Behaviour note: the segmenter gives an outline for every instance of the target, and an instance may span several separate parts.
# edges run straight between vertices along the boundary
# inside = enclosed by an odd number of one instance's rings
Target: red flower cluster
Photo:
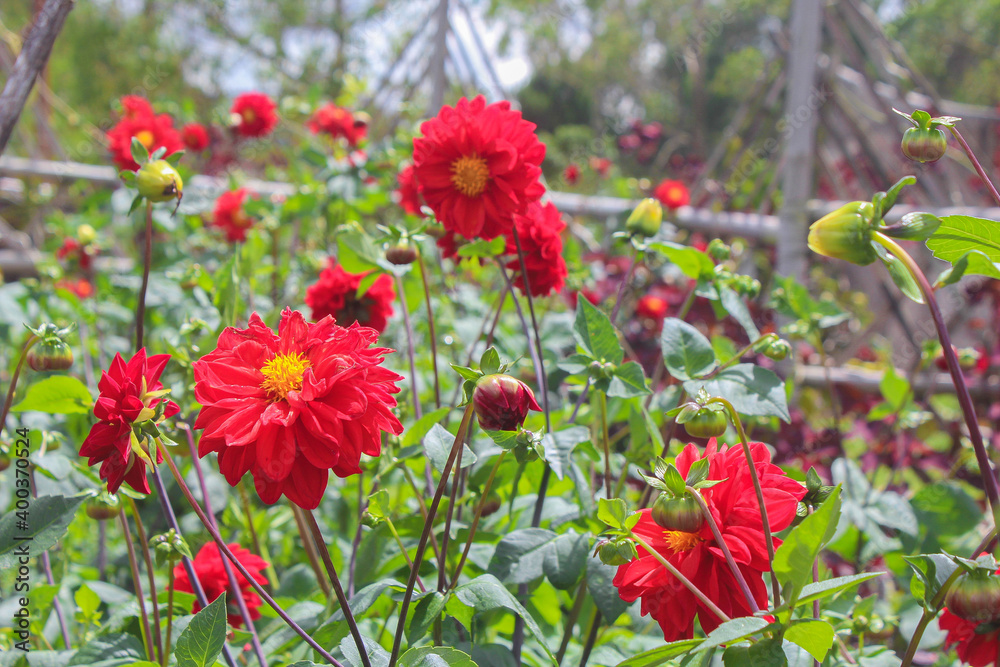
[[[686,205],[690,202],[690,194],[683,182],[674,180],[664,180],[654,189],[653,194],[663,205],[669,209],[676,209]]]
[[[421,208],[423,202],[416,179],[413,165],[409,165],[399,172],[398,177],[398,188],[395,192],[397,202],[406,213],[412,215],[422,215]]]
[[[748,464],[741,447],[718,447],[712,438],[703,455],[690,443],[676,459],[675,464],[682,477],[686,476],[693,462],[701,458],[709,459],[709,479],[724,481],[701,492],[757,604],[763,608],[768,600],[763,575],[770,567],[761,517]],[[707,523],[698,532],[667,531],[654,522],[649,509],[645,509],[633,530],[691,581],[724,612],[732,618],[753,614]],[[710,632],[721,624],[720,620],[662,566],[652,554],[639,545],[638,558],[620,567],[613,581],[622,599],[630,603],[641,598],[641,612],[652,616],[659,623],[667,642],[693,637],[693,625],[696,614],[704,631]],[[763,443],[750,443],[752,457],[763,491],[771,530],[777,532],[789,526],[795,516],[798,502],[807,490],[770,462],[770,453]]]
[[[181,137],[184,144],[187,149],[198,152],[203,151],[210,145],[210,138],[207,129],[202,125],[198,123],[189,123],[182,128],[181,133]]]
[[[194,427],[205,430],[199,444],[199,457],[218,451],[220,469],[232,486],[250,471],[258,494],[265,503],[275,503],[283,494],[293,503],[307,509],[315,509],[324,495],[330,470],[342,478],[360,472],[360,455],[379,456],[383,431],[399,435],[403,427],[392,411],[401,376],[381,366],[385,355],[393,350],[371,347],[379,336],[375,330],[354,324],[347,328],[338,326],[330,316],[310,325],[299,311],[284,310],[276,335],[254,312],[246,329],[227,328],[220,336],[217,349],[193,364],[196,398],[203,406]]]
[[[532,296],[545,296],[553,292],[562,291],[568,271],[562,254],[563,246],[560,234],[566,226],[554,204],[550,202],[545,204],[532,203],[524,215],[515,215],[515,225],[523,253]],[[514,283],[521,291],[525,291],[524,279],[513,235],[509,234],[507,241],[506,252],[514,256],[507,264],[508,268],[515,272]]]
[[[75,238],[71,237],[67,237],[56,253],[57,259],[68,264],[75,264],[83,271],[89,271],[92,267],[93,255],[92,253],[96,254],[92,246],[83,244]]]
[[[265,94],[257,92],[249,92],[236,97],[230,110],[233,115],[238,117],[235,129],[238,134],[244,137],[264,137],[274,129],[278,121],[275,102]]]
[[[123,110],[122,119],[106,133],[112,158],[120,170],[138,170],[139,166],[131,157],[131,143],[133,137],[137,138],[150,153],[162,147],[166,149],[166,156],[183,149],[183,145],[180,135],[174,127],[172,118],[167,114],[156,114],[148,101],[140,96],[125,96],[120,100]]]
[[[223,561],[224,556],[215,542],[209,542],[202,547],[192,561],[195,574],[205,593],[208,602],[212,602],[225,592],[227,605],[227,617],[230,625],[236,628],[242,627],[243,620],[235,599],[235,591],[229,588],[229,582]],[[266,561],[235,543],[227,545],[234,556],[247,570],[258,584],[267,585],[269,580],[261,573],[269,566]],[[250,582],[233,566],[233,572],[252,621],[262,617],[258,609],[262,604],[261,598],[252,590]],[[186,570],[181,563],[174,567],[175,590],[194,594],[194,589]],[[195,599],[191,613],[198,613],[203,607]]]
[[[217,199],[213,214],[213,225],[225,231],[227,240],[231,242],[240,242],[245,241],[247,232],[254,222],[244,211],[243,204],[249,192],[244,187],[223,194]]]
[[[635,152],[637,161],[644,164],[649,162],[656,156],[663,134],[663,128],[661,123],[657,122],[646,124],[637,119],[631,123],[630,132],[619,137],[617,142],[621,151],[625,153]]]
[[[423,136],[414,139],[414,167],[421,194],[444,227],[469,239],[491,239],[507,232],[513,227],[515,214],[524,214],[528,204],[539,199],[545,191],[539,180],[545,147],[534,134],[535,125],[525,120],[505,101],[487,105],[483,96],[470,100],[463,98],[454,107],[444,106],[438,116],[423,123],[420,128]]]
[[[168,418],[178,413],[179,409],[175,402],[162,400],[162,385],[158,379],[171,355],[165,354],[148,357],[143,347],[127,363],[117,353],[109,370],[104,372],[98,386],[100,394],[94,408],[94,414],[100,421],[94,425],[81,446],[79,455],[87,457],[90,467],[101,461],[100,478],[107,481],[108,491],[114,494],[124,482],[140,493],[149,494],[150,489],[146,475],[146,461],[150,461],[148,452],[142,443],[133,441],[132,424],[153,419],[159,403],[164,402],[162,417]],[[157,449],[156,463],[162,462],[162,456]]]
[[[357,146],[367,135],[368,123],[361,117],[354,116],[351,112],[332,103],[327,103],[316,110],[306,125],[315,134],[324,133],[329,135],[332,139],[344,138],[351,147]]]
[[[392,305],[396,296],[391,277],[384,274],[378,277],[365,293],[358,299],[357,290],[366,273],[355,274],[347,272],[338,264],[330,260],[327,267],[321,272],[317,282],[307,289],[305,301],[312,311],[311,316],[315,322],[330,315],[344,327],[356,323],[362,326],[371,328],[381,333],[385,330],[388,319],[393,313]]]

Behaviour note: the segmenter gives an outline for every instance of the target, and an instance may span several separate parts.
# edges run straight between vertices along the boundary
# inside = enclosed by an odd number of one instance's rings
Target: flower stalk
[[[147,200],[146,205],[143,262],[143,274],[141,286],[138,296],[138,302],[136,314],[136,350],[143,348],[144,332],[145,302],[149,279],[150,267],[152,256],[152,234],[153,230],[152,219],[152,210],[153,205],[151,200]]]
[[[119,507],[119,518],[127,548],[129,563],[136,594],[139,601],[140,615],[140,626],[143,642],[145,646],[148,660],[153,662],[155,657],[151,630],[145,604],[145,599],[132,538],[124,508]]]
[[[157,659],[165,664],[165,653],[160,628],[159,606],[156,599],[156,592],[155,573],[146,535],[136,503],[131,497],[126,496],[136,526],[136,530],[144,561],[146,567],[152,605],[153,619],[152,630],[157,653]]]

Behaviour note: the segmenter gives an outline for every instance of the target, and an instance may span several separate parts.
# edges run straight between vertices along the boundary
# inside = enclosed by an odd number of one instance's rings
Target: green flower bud
[[[982,569],[962,575],[957,579],[949,591],[946,598],[946,606],[955,615],[966,620],[987,623],[992,623],[1000,619],[1000,577]]]
[[[63,341],[57,337],[52,336],[44,338],[31,347],[27,355],[28,364],[33,370],[38,371],[66,370],[72,365],[74,358],[71,348]]]
[[[710,241],[707,247],[708,254],[714,259],[718,261],[723,261],[728,260],[731,256],[731,248],[720,239],[717,238]]]
[[[607,542],[601,545],[598,552],[600,560],[606,565],[617,566],[623,565],[629,563],[637,557],[637,551],[634,544],[628,540],[622,540],[617,542]]]
[[[923,128],[919,127],[911,127],[904,132],[901,145],[902,152],[910,159],[921,163],[938,161],[947,152],[947,137],[944,131],[936,127]]]
[[[165,160],[157,160],[143,165],[139,170],[136,177],[136,185],[140,195],[153,202],[162,202],[182,198],[183,182],[178,172]]]
[[[86,501],[86,513],[90,518],[102,521],[115,518],[118,514],[121,503],[117,495],[105,492]]]
[[[634,235],[646,237],[653,236],[660,230],[663,218],[662,206],[658,200],[651,198],[646,198],[641,201],[632,212],[626,222],[626,230]]]
[[[791,351],[791,347],[789,343],[783,339],[779,339],[770,344],[768,347],[763,350],[763,354],[769,358],[776,361],[780,361],[785,359]]]
[[[878,257],[871,244],[874,207],[870,202],[857,201],[849,203],[826,215],[811,225],[808,237],[808,245],[811,250],[822,255],[851,262],[862,266],[873,263]]]
[[[701,408],[690,420],[683,423],[687,433],[693,437],[702,438],[710,438],[719,436],[725,433],[728,423],[728,417],[721,411],[713,410],[709,408]]]
[[[676,497],[669,493],[661,493],[652,507],[651,514],[653,521],[666,530],[694,533],[701,529],[704,523],[704,516],[697,500],[688,494]]]

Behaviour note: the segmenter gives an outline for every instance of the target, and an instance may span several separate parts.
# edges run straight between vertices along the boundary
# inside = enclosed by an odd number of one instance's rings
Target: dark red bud
[[[485,430],[516,431],[522,426],[529,410],[542,411],[530,388],[522,382],[506,374],[495,374],[481,377],[477,382],[472,398],[473,405],[480,427]]]

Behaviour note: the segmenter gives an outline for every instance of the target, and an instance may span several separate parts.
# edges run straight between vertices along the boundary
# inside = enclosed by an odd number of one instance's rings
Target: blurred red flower
[[[189,123],[182,128],[181,135],[183,142],[187,149],[199,152],[204,150],[210,145],[210,139],[207,129],[202,125],[198,123]]]
[[[524,215],[515,215],[515,225],[522,248],[532,296],[545,296],[562,290],[568,272],[562,253],[563,247],[561,233],[566,226],[554,204],[549,202],[545,204],[532,203]],[[513,257],[507,262],[507,266],[514,274],[513,284],[524,292],[525,288],[524,280],[513,234],[508,234],[506,252]]]
[[[443,106],[438,116],[423,123],[420,128],[423,136],[414,139],[414,168],[422,196],[444,227],[469,239],[491,239],[507,232],[513,227],[515,214],[524,213],[528,204],[539,199],[545,191],[539,180],[545,147],[534,134],[535,125],[527,121],[505,101],[487,105],[484,97],[479,96],[471,101],[462,97],[454,107]]]
[[[354,116],[351,112],[332,103],[327,103],[317,109],[307,123],[308,128],[315,134],[323,133],[328,134],[332,139],[343,138],[354,148],[367,134],[368,124],[363,118]]]
[[[709,460],[709,479],[724,481],[701,492],[759,607],[764,608],[769,601],[763,575],[770,567],[760,513],[747,461],[741,447],[718,447],[713,438],[702,455],[694,444],[688,444],[674,462],[682,477],[686,476],[693,462],[704,457]],[[749,616],[753,613],[712,534],[707,522],[696,532],[667,531],[654,522],[649,509],[645,509],[633,530],[691,581],[730,618]],[[711,632],[722,622],[663,567],[651,553],[638,545],[638,558],[619,567],[613,582],[623,600],[630,602],[641,598],[641,615],[650,614],[659,624],[668,642],[693,636],[693,624],[696,614],[705,632]],[[771,530],[777,532],[789,526],[795,517],[798,502],[807,490],[771,462],[769,449],[762,443],[750,443],[752,457],[763,490]]]
[[[669,306],[668,302],[664,299],[658,296],[647,294],[640,298],[636,305],[636,315],[642,318],[646,318],[657,321],[662,321],[666,316]]]
[[[606,158],[599,158],[595,156],[589,157],[589,167],[593,170],[602,178],[607,178],[609,174],[612,163],[610,159]]]
[[[93,257],[91,253],[93,247],[83,245],[75,238],[71,237],[67,237],[56,253],[57,259],[69,263],[76,262],[81,270],[88,271],[92,268]]]
[[[654,189],[653,194],[663,205],[669,209],[676,209],[686,205],[690,202],[690,194],[683,182],[674,180],[664,180]]]
[[[56,288],[66,289],[73,293],[80,299],[88,298],[93,295],[94,289],[92,284],[87,279],[81,278],[76,280],[70,279],[60,279],[55,283]]]
[[[276,335],[254,312],[246,329],[226,328],[219,338],[218,348],[193,364],[196,400],[203,405],[194,427],[205,430],[199,444],[199,457],[218,451],[219,466],[229,483],[234,486],[250,471],[259,497],[269,505],[285,495],[289,501],[306,509],[315,509],[324,495],[330,470],[342,478],[360,472],[360,455],[379,456],[383,431],[399,435],[403,427],[392,411],[401,376],[381,366],[385,355],[393,350],[371,347],[379,337],[375,330],[355,324],[345,329],[328,317],[310,325],[301,313],[285,308]]]
[[[422,216],[421,208],[423,201],[419,191],[419,187],[416,178],[413,165],[409,165],[398,173],[398,187],[395,193],[399,206],[408,214]]]
[[[166,156],[183,149],[183,145],[180,135],[174,127],[172,118],[167,114],[156,115],[148,101],[138,96],[124,96],[121,101],[123,112],[122,118],[106,134],[112,159],[120,170],[139,170],[139,165],[132,159],[131,150],[132,137],[137,137],[150,154],[161,147],[166,149]]]
[[[312,311],[311,316],[314,322],[331,315],[342,326],[348,326],[356,322],[361,326],[371,328],[381,333],[385,330],[388,319],[393,313],[392,305],[396,297],[391,276],[386,274],[380,275],[359,299],[357,292],[365,273],[356,274],[347,272],[333,260],[330,260],[327,267],[321,272],[317,281],[307,289],[305,301]]]
[[[579,182],[581,175],[581,171],[578,165],[571,163],[563,169],[563,178],[569,186],[574,186]]]
[[[259,92],[251,92],[242,94],[236,97],[231,108],[231,113],[238,117],[235,127],[238,134],[245,137],[264,137],[274,129],[278,121],[275,102],[267,95]]]
[[[124,481],[137,492],[148,494],[150,489],[146,475],[146,463],[149,459],[148,446],[133,439],[133,423],[154,419],[157,407],[163,402],[162,418],[168,418],[178,413],[179,409],[175,403],[161,398],[159,377],[171,355],[165,354],[148,357],[143,347],[127,362],[117,353],[108,371],[103,372],[98,387],[100,394],[93,410],[98,420],[81,446],[79,455],[87,457],[89,467],[100,462],[99,478],[106,481],[109,493],[116,493]],[[162,462],[162,456],[157,449],[156,463]]]
[[[204,544],[192,561],[194,571],[209,603],[226,593],[227,617],[230,625],[238,629],[244,624],[235,597],[235,591],[231,590],[223,561],[224,556],[215,541]],[[261,573],[269,566],[266,561],[243,548],[238,544],[234,543],[227,545],[234,556],[247,570],[258,584],[267,585],[269,580]],[[258,609],[262,604],[262,600],[253,590],[250,583],[234,566],[232,570],[247,607],[251,621],[262,617]],[[175,590],[194,594],[194,588],[182,563],[174,567]],[[198,613],[203,607],[195,599],[191,613]]]
[[[217,199],[213,214],[213,225],[225,231],[227,240],[231,242],[240,242],[245,241],[247,232],[254,222],[244,211],[243,204],[249,192],[244,188],[238,189],[224,193]]]

